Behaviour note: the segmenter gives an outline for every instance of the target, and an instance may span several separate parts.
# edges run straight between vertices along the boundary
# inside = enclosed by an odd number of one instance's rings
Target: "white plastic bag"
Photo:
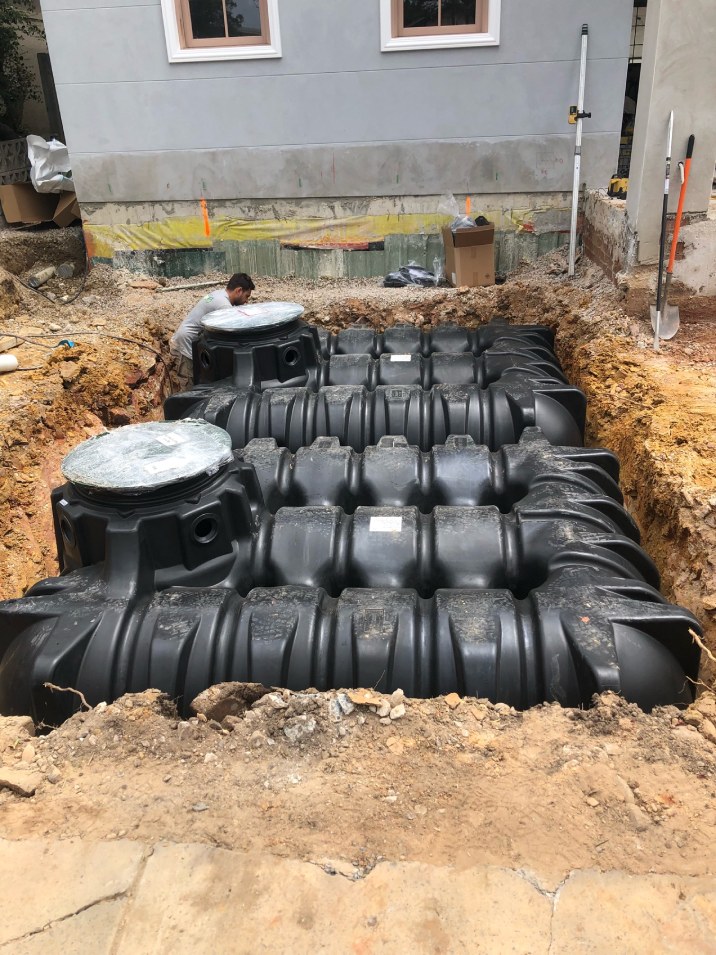
[[[48,142],[38,135],[27,135],[28,155],[31,166],[30,177],[35,190],[39,193],[59,193],[65,191],[74,191],[74,186],[71,174],[71,169],[67,147],[62,143],[54,139]]]
[[[453,219],[459,216],[459,207],[456,199],[453,194],[445,194],[440,199],[438,203],[437,210],[438,214],[448,216]]]
[[[455,218],[451,224],[451,231],[454,232],[465,229],[473,229],[477,226],[475,220],[466,215],[460,215]]]
[[[437,210],[438,214],[452,217],[451,228],[453,232],[463,229],[470,229],[475,228],[476,224],[473,218],[461,214],[456,198],[453,194],[447,194],[442,196],[438,203]]]

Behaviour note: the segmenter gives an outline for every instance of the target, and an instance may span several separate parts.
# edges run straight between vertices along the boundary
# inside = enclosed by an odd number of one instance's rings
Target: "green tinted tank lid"
[[[294,321],[304,313],[304,307],[296,303],[284,302],[257,303],[221,309],[208,313],[202,322],[204,329],[211,331],[225,332],[232,333],[277,328],[290,323]]]
[[[226,431],[203,421],[186,419],[178,422],[150,422],[125,426],[93,437],[81,443],[63,459],[61,469],[66,481],[90,490],[129,494],[141,494],[171,485],[213,474],[232,461],[231,439]]]

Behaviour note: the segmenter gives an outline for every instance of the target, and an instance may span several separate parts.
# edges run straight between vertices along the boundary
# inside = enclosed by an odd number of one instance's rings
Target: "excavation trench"
[[[716,585],[714,507],[716,496],[714,417],[713,354],[688,352],[689,326],[684,327],[681,345],[656,357],[649,351],[647,331],[625,316],[613,290],[595,270],[586,270],[574,286],[564,283],[557,259],[492,289],[406,293],[338,283],[311,288],[294,280],[267,280],[263,298],[306,301],[306,319],[335,331],[358,324],[379,330],[407,321],[429,330],[443,323],[477,324],[499,315],[521,324],[546,324],[555,329],[558,355],[569,380],[585,391],[588,401],[587,444],[613,450],[621,460],[621,483],[628,507],[640,526],[643,544],[662,574],[662,591],[668,599],[689,609],[702,623],[707,645],[716,649]],[[0,462],[0,598],[19,597],[35,580],[58,573],[50,506],[50,490],[61,481],[59,468],[63,456],[80,441],[107,427],[161,418],[161,404],[169,389],[167,370],[159,355],[167,353],[167,336],[198,293],[186,292],[168,296],[149,289],[133,289],[128,278],[98,269],[90,275],[76,304],[63,309],[26,291],[6,272],[0,282],[0,334],[18,333],[34,340],[14,352],[39,368],[1,379],[3,444]],[[16,258],[10,264],[22,278],[42,260],[29,254]],[[75,347],[38,348],[66,335],[74,334]]]
[[[520,713],[472,699],[407,700],[404,714],[396,723],[363,706],[335,721],[336,694],[287,693],[232,719],[230,731],[211,719],[181,721],[168,701],[149,691],[74,716],[50,734],[33,739],[12,720],[0,721],[0,758],[4,767],[31,767],[41,780],[32,799],[0,789],[4,839],[46,838],[91,840],[195,843],[314,862],[328,872],[359,879],[378,863],[398,861],[451,866],[450,883],[479,863],[519,869],[553,892],[577,869],[636,873],[708,877],[713,871],[715,701],[707,692],[686,712],[666,708],[650,714],[608,695],[587,711],[542,706]],[[483,323],[495,314],[556,326],[559,356],[570,380],[588,393],[588,443],[608,446],[622,458],[622,489],[664,578],[664,593],[695,612],[715,648],[714,505],[714,352],[704,328],[686,326],[658,359],[649,350],[648,326],[631,324],[613,290],[595,269],[581,270],[574,285],[566,285],[563,260],[556,256],[495,290],[382,290],[374,283],[304,283],[298,280],[259,280],[262,299],[304,301],[309,319],[336,330],[359,323],[381,327],[406,320],[428,328],[443,322]],[[59,308],[18,287],[11,275],[0,272],[0,329],[4,334],[33,326],[40,334],[74,331],[76,350],[16,348],[21,366],[39,364],[40,370],[0,377],[0,582],[3,597],[17,596],[40,577],[57,571],[48,491],[60,481],[59,464],[67,449],[106,426],[159,417],[166,374],[147,346],[165,353],[168,335],[199,296],[196,291],[164,293],[130,286],[135,277],[97,268],[75,304]],[[109,332],[144,343],[142,348],[97,335],[81,336],[82,328]],[[381,913],[366,930],[374,939],[384,928]],[[302,907],[300,925],[310,925],[313,913]],[[401,870],[385,867],[397,885]]]

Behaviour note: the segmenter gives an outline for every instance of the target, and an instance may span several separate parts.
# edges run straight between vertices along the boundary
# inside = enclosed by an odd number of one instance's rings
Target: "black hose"
[[[6,337],[13,337],[36,347],[46,347],[36,343],[33,339],[64,337],[70,337],[73,339],[78,335],[91,335],[98,336],[119,341],[139,347],[151,352],[159,360],[166,365],[166,361],[160,352],[143,342],[137,340],[100,331],[90,330],[80,330],[76,331],[70,330],[65,332],[44,333],[32,336],[20,336],[13,333],[8,333]]]

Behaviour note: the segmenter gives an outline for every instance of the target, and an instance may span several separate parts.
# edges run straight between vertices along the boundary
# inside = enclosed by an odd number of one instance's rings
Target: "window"
[[[500,0],[381,0],[381,24],[382,50],[387,52],[401,50],[497,45],[499,41]]]
[[[276,57],[281,55],[279,36],[277,0],[161,0],[169,62]]]
[[[486,10],[483,0],[394,0],[394,35],[399,36],[474,33],[483,32],[483,21]]]

